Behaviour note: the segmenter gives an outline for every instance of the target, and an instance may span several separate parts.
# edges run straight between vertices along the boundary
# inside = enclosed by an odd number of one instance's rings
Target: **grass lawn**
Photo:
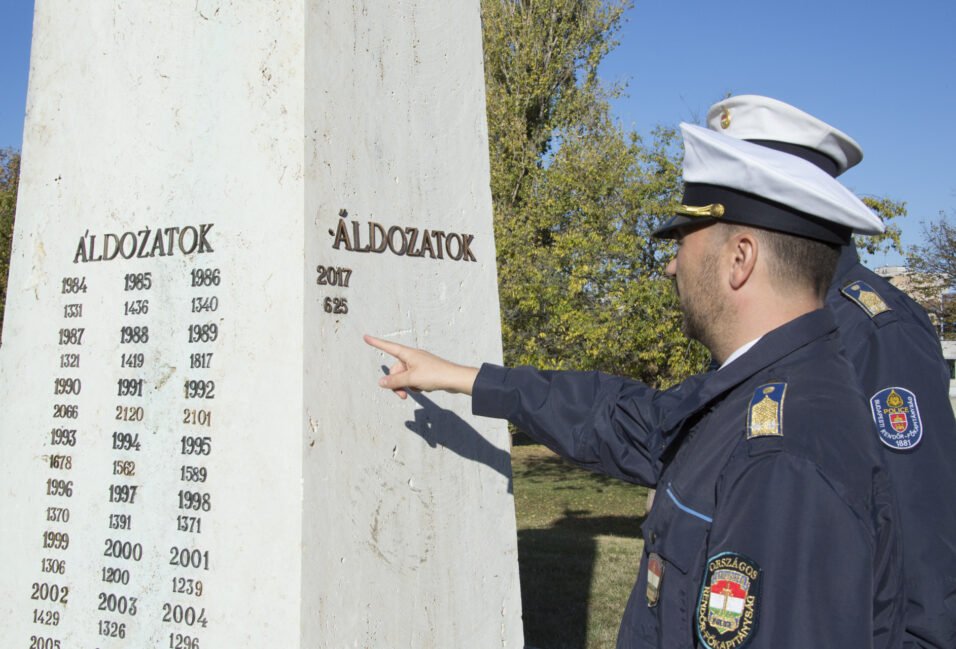
[[[512,454],[525,639],[526,645],[540,649],[584,649],[613,648],[621,616],[638,571],[643,542],[639,534],[645,511],[646,489],[573,467],[541,445],[514,445]]]

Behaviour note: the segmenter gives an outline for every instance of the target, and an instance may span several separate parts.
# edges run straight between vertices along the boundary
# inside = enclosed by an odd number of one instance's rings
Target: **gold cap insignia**
[[[720,202],[703,206],[694,206],[680,205],[674,212],[679,215],[689,216],[695,218],[719,218],[723,216],[725,212],[724,206]]]
[[[720,124],[722,129],[728,129],[731,123],[731,119],[729,111],[726,109],[721,112],[720,118]]]

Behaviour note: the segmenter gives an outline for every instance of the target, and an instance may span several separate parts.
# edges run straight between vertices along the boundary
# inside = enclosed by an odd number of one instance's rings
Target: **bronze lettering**
[[[422,257],[422,251],[415,252],[414,249],[418,234],[418,229],[414,227],[406,227],[405,230],[406,234],[410,235],[408,246],[406,251],[406,255],[412,257]]]
[[[99,258],[95,257],[95,241],[96,235],[90,235],[89,253],[90,261],[98,261],[102,260],[102,252]]]
[[[369,243],[362,247],[361,244],[359,226],[360,225],[358,221],[352,221],[353,239],[353,245],[352,252],[369,252],[370,248]]]
[[[104,243],[103,260],[113,260],[119,253],[119,239],[115,234],[107,233],[104,237]],[[113,249],[110,253],[110,242],[113,241]]]
[[[469,245],[475,236],[467,234],[462,234],[462,256],[465,261],[476,261],[475,257],[470,250]]]
[[[163,231],[157,229],[153,244],[149,256],[153,257],[157,255],[157,249],[160,256],[165,256],[162,237]]]
[[[422,257],[443,260],[447,258],[454,260],[477,261],[471,247],[475,235],[462,233],[449,233],[443,230],[421,229],[417,227],[395,225],[387,227],[376,221],[367,221],[367,242],[362,242],[362,233],[365,229],[360,221],[352,220],[350,229],[346,224],[347,212],[343,209],[338,213],[342,220],[338,221],[336,227],[328,230],[329,235],[333,237],[332,248],[337,250],[343,248],[351,252],[369,252],[382,253],[387,249],[397,256]],[[200,234],[200,251],[204,251],[206,226],[200,226],[204,229]],[[78,258],[86,255],[86,247],[77,251]]]
[[[198,253],[214,252],[214,250],[205,237],[212,228],[214,224],[201,224],[199,232],[199,246]]]
[[[423,233],[422,243],[419,256],[424,256],[425,251],[427,247],[429,256],[433,259],[436,257],[434,252],[428,230],[426,229]]]
[[[439,259],[443,259],[442,239],[445,235],[444,231],[439,230],[435,231],[431,231],[431,236],[435,238],[435,251]]]
[[[125,259],[130,259],[136,254],[137,242],[135,233],[127,232],[122,235],[119,241],[120,255]],[[129,237],[132,244],[132,248],[128,255],[126,252],[126,247],[125,242],[127,241],[127,237]]]
[[[169,256],[173,256],[173,250],[174,246],[175,236],[178,233],[179,229],[178,227],[172,227],[170,228],[166,228],[162,231],[168,236],[167,245],[167,250],[166,254]]]
[[[188,255],[193,253],[196,249],[198,245],[198,234],[195,228],[191,226],[187,226],[180,230],[179,241],[179,248],[182,253]],[[187,251],[186,247],[183,242],[186,234],[191,231],[192,235],[192,243]]]
[[[457,233],[451,233],[446,236],[445,245],[446,251],[449,257],[454,260],[460,260],[462,256],[462,246],[461,239]],[[457,249],[454,253],[452,249],[452,241],[457,241]]]
[[[387,236],[388,246],[392,253],[400,256],[405,254],[408,245],[405,233],[400,226],[392,226],[388,231]],[[396,232],[401,235],[402,245],[397,251],[393,243],[394,235]]]
[[[387,246],[386,232],[383,226],[378,223],[373,222],[369,222],[369,243],[371,252],[380,253],[384,252]],[[376,244],[376,233],[380,233],[381,240],[379,244]]]
[[[138,258],[143,258],[148,257],[145,253],[145,249],[148,243],[148,240],[150,231],[149,227],[145,230],[140,231],[141,241],[137,255]]]
[[[332,247],[339,250],[339,246],[344,242],[346,250],[352,251],[352,246],[349,238],[347,229],[345,225],[345,221],[339,220],[335,234],[335,238]]]

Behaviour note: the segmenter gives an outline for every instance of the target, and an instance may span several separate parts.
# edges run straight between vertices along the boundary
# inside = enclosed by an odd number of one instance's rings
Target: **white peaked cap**
[[[752,225],[834,243],[847,243],[850,233],[875,234],[885,231],[881,219],[843,185],[815,165],[798,157],[693,125],[681,123],[684,147],[683,177],[685,182],[684,204],[676,217],[656,232],[657,236],[670,236],[675,228],[708,218]],[[695,214],[693,208],[719,204],[718,213]]]
[[[859,163],[863,156],[860,146],[849,136],[819,119],[782,101],[758,95],[738,95],[716,103],[709,109],[706,120],[708,128],[738,139],[753,140],[763,143],[778,143],[796,145],[825,156],[836,165],[832,170],[822,165],[832,175],[836,176]],[[793,150],[786,151],[798,155],[802,154]]]

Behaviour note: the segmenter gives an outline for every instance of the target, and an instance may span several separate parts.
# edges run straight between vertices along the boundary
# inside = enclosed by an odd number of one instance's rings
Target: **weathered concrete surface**
[[[465,362],[501,359],[477,1],[377,3],[181,1],[156,5],[37,0],[20,193],[0,368],[1,552],[9,567],[0,578],[0,634],[4,646],[29,646],[32,636],[67,647],[168,646],[186,637],[204,647],[521,647],[522,637],[507,429],[471,416],[465,399],[430,394],[404,403],[376,387],[386,359],[360,341],[364,331],[427,347]],[[392,248],[362,252],[370,222],[395,233]],[[104,569],[128,572],[128,583],[107,582]],[[141,558],[107,555],[118,541]],[[135,254],[118,244],[128,232],[137,238]],[[201,518],[201,528],[181,529],[183,517]],[[51,586],[69,587],[69,595],[51,600]],[[65,562],[63,573],[51,571],[45,559]],[[400,244],[414,229],[419,242]]]

